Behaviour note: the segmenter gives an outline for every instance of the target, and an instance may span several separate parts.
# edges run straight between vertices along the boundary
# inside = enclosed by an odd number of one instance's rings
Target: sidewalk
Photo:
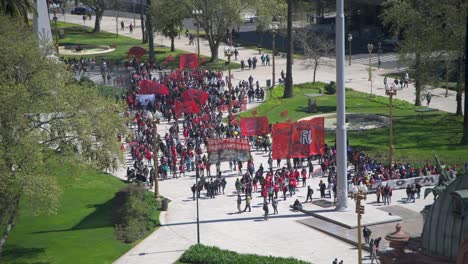
[[[242,47],[238,47],[239,55],[237,62],[241,60],[247,61],[248,58],[256,56],[258,60],[258,65],[256,70],[243,70],[238,69],[230,71],[234,76],[234,83],[240,80],[246,80],[251,75],[257,80],[259,80],[262,86],[266,84],[266,79],[272,79],[272,66],[261,66],[260,56],[256,50],[247,49]],[[371,93],[370,83],[368,80],[368,72],[366,64],[353,63],[350,67],[345,61],[345,86],[360,92]],[[430,107],[436,109],[452,113],[456,113],[456,92],[449,90],[449,96],[445,98],[445,89],[438,88],[431,90],[432,98]],[[313,78],[313,69],[312,65],[308,65],[306,61],[299,59],[295,59],[293,66],[293,80],[295,84],[308,82],[312,82]],[[324,59],[322,63],[318,68],[315,81],[328,82],[336,80],[336,72],[334,59]],[[372,93],[381,96],[385,96],[385,92],[383,82],[384,74],[393,73],[398,69],[390,70],[377,70],[374,62],[373,87]],[[394,98],[407,101],[414,104],[415,94],[414,84],[410,84],[408,88],[401,90]],[[196,53],[198,49],[196,45],[188,46],[189,40],[182,34],[181,38],[175,38],[175,48]],[[123,31],[118,30],[120,35],[141,39],[141,31],[140,27],[135,28],[132,34],[128,31],[128,25],[134,21],[130,18],[121,18],[119,21],[123,20],[127,28]],[[104,16],[101,22],[101,30],[115,33],[116,27],[115,17]],[[281,70],[286,70],[286,59],[279,56],[275,56],[276,82],[280,76]],[[207,40],[200,38],[200,53],[206,56],[210,56],[211,54]],[[82,17],[67,14],[65,20],[67,22],[83,25]],[[170,40],[160,35],[155,35],[155,45],[161,45],[170,46]],[[218,53],[220,58],[224,59],[224,49],[225,45],[221,44]],[[91,21],[87,21],[86,25],[89,26],[95,25]],[[58,15],[59,21],[64,21],[63,15]],[[139,25],[138,18],[135,24]],[[394,80],[389,78],[388,83]]]

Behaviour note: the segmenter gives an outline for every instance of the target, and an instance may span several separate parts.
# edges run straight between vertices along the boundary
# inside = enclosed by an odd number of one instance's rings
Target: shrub
[[[327,94],[335,94],[336,92],[336,83],[332,81],[329,84],[325,85],[325,90]]]
[[[132,243],[140,238],[159,224],[158,219],[158,205],[155,201],[154,196],[151,192],[147,191],[142,184],[132,184],[117,193],[113,203],[113,214],[112,219],[116,228],[115,232],[118,239],[123,241],[126,243]]]
[[[262,256],[251,254],[239,254],[235,252],[227,250],[223,250],[216,247],[207,246],[203,245],[194,245],[189,248],[182,256],[179,261],[179,263],[204,264],[249,264],[253,263],[284,264],[308,264],[308,262],[303,261],[292,258],[286,258],[267,256]]]

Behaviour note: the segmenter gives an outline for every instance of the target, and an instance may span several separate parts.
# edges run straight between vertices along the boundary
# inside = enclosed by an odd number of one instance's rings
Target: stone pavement
[[[290,211],[289,205],[297,198],[304,202],[306,189],[301,187],[293,197],[288,197],[286,201],[279,199],[279,215],[270,215],[268,222],[263,220],[260,193],[255,194],[252,201],[252,212],[236,213],[236,195],[234,185],[237,173],[229,169],[227,163],[222,163],[221,168],[228,182],[225,195],[220,195],[213,199],[206,198],[204,191],[200,200],[200,239],[203,244],[212,245],[242,253],[249,253],[297,258],[315,263],[331,263],[334,258],[343,259],[345,263],[356,263],[357,255],[356,247],[299,222],[312,218],[304,213]],[[161,227],[117,260],[114,263],[174,263],[189,246],[197,242],[196,227],[196,208],[190,189],[194,182],[194,173],[190,172],[184,177],[160,182],[160,193],[171,200],[168,211],[161,214]],[[350,66],[346,66],[346,86],[359,91],[370,92],[370,88],[365,65],[354,63]],[[257,70],[233,70],[235,79],[246,79],[252,74],[264,84],[266,79],[271,79],[271,68],[267,66],[258,66]],[[438,89],[433,92],[434,96],[430,106],[450,113],[455,111],[455,101],[453,92],[448,98],[438,96],[443,92]],[[431,199],[426,200],[418,199],[416,203],[408,204],[401,202],[406,195],[405,190],[395,190],[393,194],[393,204],[397,204],[417,214]],[[296,58],[293,70],[295,83],[310,82],[312,78],[312,69],[300,60]],[[327,63],[319,67],[317,74],[317,81],[335,81],[335,72],[332,60],[327,60]],[[414,98],[414,87],[411,86],[399,92],[397,98],[412,102]],[[115,17],[104,17],[102,21],[102,30],[115,32]],[[251,151],[257,168],[261,162],[266,169],[268,156],[261,152]],[[383,77],[375,75],[373,94],[383,95]],[[176,41],[176,48],[195,52],[195,46],[188,46],[188,41],[184,36]],[[239,60],[254,56],[259,56],[256,51],[238,47],[240,55]],[[276,76],[280,76],[281,69],[285,69],[285,59],[276,56],[277,71]],[[82,24],[80,16],[66,15],[66,22]],[[206,41],[201,40],[201,54],[210,56],[209,49]],[[307,183],[317,189],[320,178],[309,179]],[[372,206],[385,208],[390,206],[376,205],[369,196],[366,207]],[[155,38],[156,44],[169,44],[167,40],[159,36]],[[168,129],[167,123],[163,121],[158,129],[164,134]],[[318,210],[323,209],[310,204],[303,204],[306,210]],[[125,166],[118,170],[117,176],[125,178]],[[131,36],[136,38],[141,38],[141,33],[137,27]],[[118,34],[130,36],[127,30]],[[127,26],[132,19],[124,19]],[[315,190],[314,197],[317,198],[319,192]],[[350,203],[350,209],[354,211],[354,205]],[[127,160],[127,166],[131,165],[131,160]],[[221,45],[219,54],[223,54]],[[368,214],[363,217],[373,217]],[[63,22],[63,17],[58,18]],[[364,263],[370,263],[367,259]],[[91,24],[88,20],[87,25]]]

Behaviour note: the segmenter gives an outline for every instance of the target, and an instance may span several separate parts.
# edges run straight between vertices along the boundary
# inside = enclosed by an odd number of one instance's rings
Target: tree
[[[256,7],[257,13],[257,17],[256,21],[257,27],[257,32],[261,33],[269,30],[269,25],[274,22],[282,24],[285,17],[284,13],[285,14],[287,10],[287,6],[284,0],[258,0],[258,3]],[[261,34],[261,39],[259,39],[259,46],[263,45],[263,34]]]
[[[297,31],[295,38],[296,43],[303,49],[304,56],[306,61],[311,61],[314,69],[313,80],[314,84],[316,80],[316,72],[319,66],[322,62],[322,57],[328,57],[335,47],[334,41],[329,39],[326,35],[317,33],[313,33],[309,28],[304,28]]]
[[[179,34],[183,28],[183,19],[189,15],[187,11],[186,4],[184,0],[159,0],[154,3],[151,12],[151,16],[155,18],[153,24],[154,30],[160,32],[167,37],[171,38],[171,51],[175,51],[174,40]]]
[[[114,6],[116,1],[119,1],[117,0],[83,0],[83,2],[93,10],[95,14],[95,24],[93,32],[96,33],[100,32],[100,23],[105,10],[106,10]]]
[[[31,12],[35,12],[35,8],[32,1],[28,0],[0,0],[0,13],[9,15],[13,17],[18,17],[23,18],[24,22],[28,22],[27,14]]]
[[[0,231],[0,253],[13,227],[20,207],[26,206],[38,214],[42,212],[53,213],[57,211],[60,188],[55,179],[48,175],[43,163],[53,155],[61,159],[72,159],[79,164],[90,164],[100,168],[109,167],[114,158],[123,159],[116,137],[118,133],[125,133],[124,120],[117,114],[123,111],[122,107],[116,104],[114,100],[101,97],[96,88],[79,85],[63,63],[53,58],[43,56],[38,47],[38,42],[24,23],[0,15],[0,59],[9,63],[0,65]]]
[[[465,9],[466,3],[462,1],[458,0],[439,1],[435,0],[387,0],[384,4],[384,9],[382,14],[383,24],[389,27],[391,32],[401,39],[399,47],[399,52],[401,60],[409,63],[415,83],[416,92],[415,105],[421,105],[421,95],[424,85],[433,82],[437,76],[433,74],[435,62],[444,61],[443,57],[449,54],[455,54],[459,70],[462,70],[463,45]],[[457,93],[457,114],[461,114],[461,87]],[[458,82],[460,88],[462,81],[462,76],[460,73]]]
[[[287,36],[288,42],[287,53],[286,70],[286,74],[284,86],[284,92],[283,96],[284,98],[288,98],[293,96],[293,90],[292,67],[292,60],[294,45],[294,40],[292,32],[293,30],[292,20],[293,18],[293,6],[294,0],[287,0]]]
[[[241,14],[242,11],[255,9],[255,0],[219,0],[215,1],[201,0],[192,0],[193,2],[188,9],[191,13],[192,9],[197,9],[202,11],[199,20],[200,26],[204,29],[209,45],[211,53],[211,62],[218,60],[218,50],[222,41],[227,41],[227,32],[231,30],[236,25],[242,23]]]

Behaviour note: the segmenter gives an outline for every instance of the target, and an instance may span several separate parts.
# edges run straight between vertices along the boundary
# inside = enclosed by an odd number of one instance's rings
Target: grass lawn
[[[112,52],[108,53],[94,55],[74,56],[77,57],[85,57],[102,59],[122,61],[126,60],[128,51],[132,46],[139,46],[148,50],[148,44],[141,44],[141,40],[136,39],[120,35],[117,38],[115,33],[102,32],[98,33],[93,33],[92,28],[80,25],[61,22],[57,22],[58,28],[64,30],[65,34],[64,38],[59,40],[60,45],[75,45],[79,44],[84,45],[97,45],[116,46],[116,50]],[[186,54],[191,52],[176,49],[174,52],[170,52],[170,47],[155,46],[156,61],[160,63],[166,59],[169,55],[173,55],[175,59],[174,62],[166,64],[166,68],[173,69],[178,68],[179,58],[180,54]],[[207,68],[224,70],[227,69],[224,60],[218,60],[214,62],[209,62],[210,57],[201,56],[205,61],[202,65]],[[240,68],[240,64],[236,63],[232,63],[231,66],[233,69]],[[143,55],[143,60],[147,60],[147,55]],[[67,58],[71,56],[63,56]],[[55,35],[55,30],[52,31]]]
[[[425,112],[416,112],[415,110],[422,107],[416,107],[404,101],[394,100],[393,116],[395,156],[396,161],[412,162],[417,165],[427,162],[433,162],[432,150],[434,150],[442,161],[451,164],[461,165],[468,161],[468,146],[459,145],[463,131],[463,117],[441,111]],[[303,95],[318,92],[318,88],[322,88],[324,84],[310,84],[295,85],[294,98],[282,99],[283,86],[276,87],[273,91],[273,96],[265,103],[256,108],[259,116],[268,116],[270,123],[283,122],[289,118],[294,121],[312,114],[307,112],[307,96]],[[388,138],[389,132],[388,127],[358,132],[348,132],[349,145],[367,151],[371,157],[383,162],[388,161]],[[347,113],[370,113],[388,116],[388,97],[374,97],[370,98],[368,94],[354,91],[348,89],[346,95]],[[318,114],[336,112],[336,95],[325,95],[317,98]],[[326,132],[326,141],[330,144],[334,144],[335,131]],[[282,118],[279,114],[288,109],[288,116]],[[240,115],[246,117],[251,115],[252,109]]]
[[[194,245],[189,248],[175,264],[244,264],[260,263],[277,264],[309,264],[311,263],[291,258],[286,258],[267,256],[262,256],[251,254],[241,254],[231,251],[227,250],[223,250],[219,248],[202,245]]]
[[[19,219],[7,242],[5,250],[2,255],[2,263],[111,263],[136,244],[124,244],[115,238],[114,227],[111,221],[111,211],[114,194],[126,185],[120,180],[112,176],[89,169],[78,167],[70,163],[62,163],[54,159],[48,166],[48,171],[56,176],[63,191],[60,201],[60,207],[56,215],[45,215],[35,216],[30,213],[26,206],[21,206]]]

